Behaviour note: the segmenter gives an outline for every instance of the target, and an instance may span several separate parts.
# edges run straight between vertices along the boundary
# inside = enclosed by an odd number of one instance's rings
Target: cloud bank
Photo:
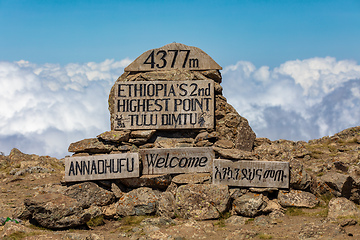
[[[121,61],[107,60],[100,63],[91,62],[83,64],[76,64],[72,63],[65,66],[61,66],[57,64],[47,64],[39,65],[30,63],[26,61],[12,62],[0,62],[0,150],[6,154],[14,147],[19,148],[22,152],[61,157],[66,156],[69,143],[86,138],[93,137],[110,128],[108,106],[107,101],[109,92],[115,80],[123,73],[123,69],[131,62],[128,58]]]
[[[94,137],[100,133],[110,129],[108,106],[107,101],[109,92],[116,79],[123,73],[123,69],[131,62],[128,58],[121,61],[107,60],[100,63],[91,62],[82,64],[71,63],[64,66],[56,64],[34,64],[26,61],[10,62],[0,62],[0,151],[8,154],[14,146],[24,152],[61,158],[68,154],[67,149],[70,143],[86,138]],[[257,68],[250,62],[241,61],[222,70],[224,94],[241,115],[248,119],[251,126],[259,137],[267,137],[271,139],[307,140],[333,134],[348,127],[360,125],[360,67],[356,62],[348,60],[339,61],[331,57],[288,61],[273,69],[266,66]]]
[[[337,61],[331,57],[288,61],[273,69],[263,66],[257,69],[252,63],[243,61],[225,68],[223,72],[223,82],[224,94],[230,102],[242,116],[246,117],[258,137],[267,137],[273,140],[279,139],[298,140],[308,140],[334,134],[348,127],[360,125],[360,67],[356,62],[348,60]]]

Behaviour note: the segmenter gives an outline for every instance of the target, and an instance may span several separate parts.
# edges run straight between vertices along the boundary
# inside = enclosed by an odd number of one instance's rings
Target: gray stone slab
[[[65,158],[65,182],[84,181],[93,180],[119,179],[124,178],[139,177],[139,158],[138,153],[125,153],[121,154],[114,154],[98,155],[75,157],[71,157]]]
[[[115,86],[114,111],[116,116],[115,121],[115,130],[122,130],[129,129],[133,130],[140,129],[189,129],[214,128],[214,82],[211,80],[197,80],[195,81],[139,81],[117,82]]]
[[[143,166],[143,174],[158,174],[181,173],[209,172],[211,172],[212,162],[215,157],[215,155],[212,149],[207,147],[201,148],[190,148],[182,148],[160,149],[143,149],[139,151],[142,160]]]
[[[125,71],[149,71],[170,70],[175,69],[198,70],[220,70],[223,68],[217,64],[210,56],[200,49],[196,47],[189,46],[179,43],[172,43],[164,46],[160,48],[148,50],[141,55],[134,61],[130,65],[125,68]]]
[[[285,188],[289,188],[289,162],[261,161],[235,161],[219,159],[215,159],[213,163],[213,184],[222,184],[231,186],[254,187],[266,187]]]

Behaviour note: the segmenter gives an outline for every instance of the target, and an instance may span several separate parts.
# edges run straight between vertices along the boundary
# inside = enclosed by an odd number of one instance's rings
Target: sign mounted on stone
[[[143,165],[143,174],[160,174],[179,173],[210,172],[215,155],[212,149],[207,147],[201,147],[195,148],[187,147],[185,148],[157,149],[143,149],[139,150],[142,159]]]
[[[194,70],[220,70],[222,69],[210,56],[200,49],[196,47],[189,46],[179,43],[172,43],[164,46],[160,48],[148,50],[137,58],[137,59],[124,69],[127,71],[131,72],[148,71],[171,70],[173,69]]]
[[[261,161],[235,161],[220,159],[215,159],[213,163],[213,184],[223,184],[231,186],[252,187],[268,187],[285,188],[289,188],[289,162]]]
[[[115,88],[115,104],[114,104],[116,116],[115,121],[115,130],[132,129],[182,129],[205,128],[213,128],[214,124],[214,82],[210,80],[200,80],[196,81],[137,81],[117,82]]]
[[[139,160],[138,153],[124,153],[122,154],[117,154],[95,155],[89,156],[71,157],[65,158],[65,182],[83,181],[92,180],[118,179],[122,178],[126,178],[139,177]]]

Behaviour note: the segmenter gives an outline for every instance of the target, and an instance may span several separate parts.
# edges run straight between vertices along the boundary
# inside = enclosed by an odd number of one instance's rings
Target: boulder
[[[350,217],[360,217],[360,211],[357,207],[356,204],[349,200],[345,198],[341,197],[342,198],[335,198],[331,199],[328,205],[329,210],[328,213],[328,217],[331,218]]]
[[[247,217],[254,217],[258,215],[264,210],[267,205],[266,200],[267,200],[265,196],[261,194],[251,193],[247,193],[239,197],[234,199],[232,206],[233,206],[233,210],[239,215]]]
[[[115,201],[115,197],[114,193],[106,190],[100,187],[96,184],[92,182],[83,182],[85,183],[76,184],[70,187],[64,191],[64,195],[75,199],[80,203],[83,208],[87,208],[91,206],[92,205],[99,206],[103,206],[108,205],[114,202]]]
[[[283,207],[299,207],[312,208],[318,205],[320,201],[319,200],[316,196],[311,193],[299,190],[295,190],[291,189],[290,192],[284,191],[279,191],[278,198],[279,204]]]
[[[175,198],[173,193],[167,191],[160,194],[158,202],[158,206],[157,209],[156,214],[162,217],[173,218],[175,217]]]
[[[85,212],[82,207],[80,203],[76,200],[70,197],[61,194],[55,193],[48,193],[44,194],[40,194],[30,199],[25,199],[24,204],[25,206],[32,215],[32,219],[36,220],[38,224],[44,227],[52,229],[58,229],[76,227],[84,224],[91,219],[91,214]]]
[[[307,190],[309,189],[311,185],[312,179],[310,175],[304,168],[302,164],[298,161],[291,161],[289,165],[290,165],[290,187],[294,189],[303,190]]]
[[[181,217],[186,218],[193,218],[197,220],[215,219],[220,217],[220,214],[224,213],[227,210],[230,198],[228,187],[224,185],[202,184],[204,185],[196,184],[190,184],[181,186],[177,189],[175,198],[176,200],[176,214]]]
[[[329,172],[320,177],[321,180],[326,183],[329,187],[338,192],[340,196],[348,198],[350,198],[351,194],[351,191],[353,187],[353,183],[354,181],[351,176],[348,175],[335,172]]]
[[[140,215],[146,215],[155,213],[158,200],[158,197],[152,189],[145,187],[141,187],[127,193],[123,195],[115,205],[117,215],[121,216]]]

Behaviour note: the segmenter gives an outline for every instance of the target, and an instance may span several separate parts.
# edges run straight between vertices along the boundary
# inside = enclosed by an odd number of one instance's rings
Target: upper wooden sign
[[[199,70],[220,70],[223,68],[217,64],[210,56],[200,49],[196,47],[189,46],[179,43],[172,43],[164,46],[160,48],[148,50],[140,56],[128,66],[125,69],[125,71],[150,71],[169,70],[176,69]]]
[[[197,80],[195,81],[134,81],[118,82],[115,88],[114,111],[116,114],[114,130],[120,130],[129,129],[133,130],[138,129],[189,129],[214,128],[214,82],[211,80]]]

